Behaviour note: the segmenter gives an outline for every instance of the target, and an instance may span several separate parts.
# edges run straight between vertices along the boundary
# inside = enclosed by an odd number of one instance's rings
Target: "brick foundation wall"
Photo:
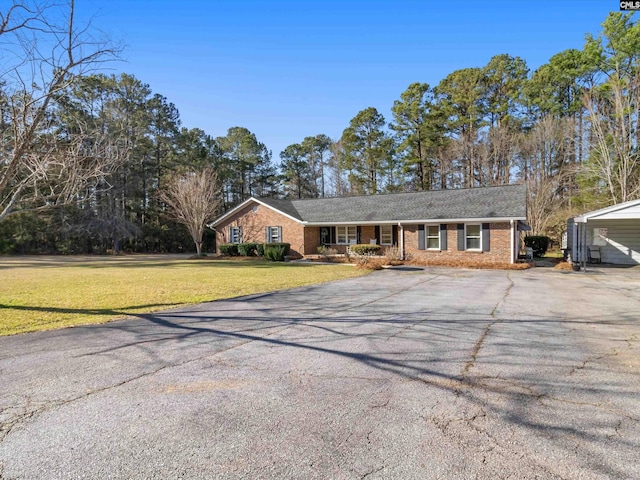
[[[290,254],[293,256],[301,256],[305,255],[304,247],[305,235],[305,229],[303,225],[263,205],[252,202],[245,207],[216,227],[216,244],[218,245],[229,242],[229,227],[242,227],[242,242],[249,242],[264,243],[266,239],[265,231],[267,226],[278,226],[282,227],[282,242],[290,243]]]
[[[469,251],[461,251],[457,250],[458,240],[457,224],[447,224],[447,250],[440,251],[432,250],[420,250],[418,247],[418,225],[404,225],[405,244],[404,245],[406,254],[414,258],[437,259],[468,259],[473,262],[490,263],[510,263],[511,259],[511,253],[510,244],[511,240],[510,225],[507,221],[498,223],[490,223],[490,251],[485,252]]]

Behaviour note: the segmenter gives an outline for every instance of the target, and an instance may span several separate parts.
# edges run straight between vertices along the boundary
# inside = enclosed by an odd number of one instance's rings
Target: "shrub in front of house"
[[[259,244],[256,244],[256,255],[260,257],[264,257],[264,250],[265,244],[261,243],[257,243]]]
[[[337,249],[325,246],[319,246],[317,249],[318,254],[327,257],[335,255],[339,254]]]
[[[256,256],[257,254],[257,248],[259,244],[258,243],[250,242],[246,242],[244,243],[238,244],[238,254],[242,256]]]
[[[542,257],[546,252],[549,246],[550,242],[550,238],[547,236],[525,236],[524,241],[525,246],[533,249],[534,256],[538,257]]]
[[[284,247],[285,251],[284,255],[289,255],[290,251],[290,243],[280,242],[276,242],[272,243],[266,243],[264,244],[265,254],[266,256],[266,251],[267,247],[277,246],[281,246]]]
[[[264,249],[264,255],[265,259],[272,261],[284,261],[285,254],[286,250],[285,246],[281,244],[265,244]]]
[[[402,253],[398,246],[389,246],[384,250],[384,254],[387,260],[390,264],[397,263],[402,261]]]
[[[355,255],[377,255],[381,253],[382,247],[377,244],[357,244],[349,247],[350,252]]]
[[[227,256],[237,256],[239,255],[238,248],[238,244],[220,244],[219,249],[221,254]]]

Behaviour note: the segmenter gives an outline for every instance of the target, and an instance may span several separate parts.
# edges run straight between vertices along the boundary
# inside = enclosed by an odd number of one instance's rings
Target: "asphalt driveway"
[[[538,268],[516,272],[438,269],[379,271],[365,277],[247,298],[209,303],[109,324],[0,338],[0,479],[292,478],[370,479],[511,478],[640,478],[640,271],[599,269],[585,274]]]

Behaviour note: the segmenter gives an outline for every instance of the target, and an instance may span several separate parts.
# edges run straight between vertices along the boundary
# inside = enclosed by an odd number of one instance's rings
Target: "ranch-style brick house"
[[[316,254],[319,246],[328,246],[343,254],[349,245],[367,243],[398,247],[403,256],[419,257],[468,259],[476,263],[514,263],[518,258],[520,238],[519,231],[526,229],[526,188],[523,184],[490,187],[361,196],[295,200],[287,200],[268,198],[251,198],[227,212],[209,225],[216,233],[216,244],[251,242],[264,243],[285,242],[291,244],[290,255],[299,257]]]

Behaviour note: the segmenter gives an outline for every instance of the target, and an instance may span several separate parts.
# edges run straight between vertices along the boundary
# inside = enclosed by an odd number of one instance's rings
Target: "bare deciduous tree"
[[[528,222],[532,228],[532,235],[548,235],[557,230],[556,222],[566,225],[567,215],[563,216],[562,212],[566,213],[570,187],[575,176],[577,167],[569,162],[568,147],[571,141],[571,136],[573,127],[571,118],[554,118],[550,115],[546,115],[528,132],[522,135],[518,141],[519,150],[518,155],[519,160],[518,167],[520,178],[526,183],[528,192],[527,210]]]
[[[219,194],[220,190],[220,184],[216,172],[209,166],[200,171],[191,170],[183,173],[177,173],[172,176],[159,194],[160,200],[166,205],[169,215],[177,222],[186,226],[195,244],[197,255],[201,255],[204,230],[207,223],[214,219],[222,204],[222,200]]]
[[[78,128],[73,131],[64,131],[55,120],[57,102],[78,77],[94,72],[104,62],[115,58],[118,50],[107,42],[93,38],[88,26],[78,28],[74,22],[74,0],[62,4],[14,0],[6,12],[0,12],[0,96],[3,104],[3,120],[0,124],[0,221],[12,213],[22,210],[36,210],[70,202],[79,191],[91,186],[104,176],[121,156],[99,131]]]
[[[565,181],[573,175],[568,167],[565,171],[559,172],[552,176],[532,176],[526,181],[528,194],[527,210],[528,222],[531,226],[533,235],[544,235],[549,233],[548,229],[555,226],[553,223],[556,219],[557,213],[566,209],[566,207],[563,203],[561,194]],[[561,221],[566,222],[566,217]]]
[[[637,109],[640,104],[640,88],[632,83],[636,81],[622,78],[616,74],[612,75],[604,88],[594,88],[585,94],[584,101],[591,120],[591,131],[594,147],[586,168],[593,177],[600,178],[608,192],[611,201],[616,204],[640,197],[640,155],[636,141],[639,124]]]

